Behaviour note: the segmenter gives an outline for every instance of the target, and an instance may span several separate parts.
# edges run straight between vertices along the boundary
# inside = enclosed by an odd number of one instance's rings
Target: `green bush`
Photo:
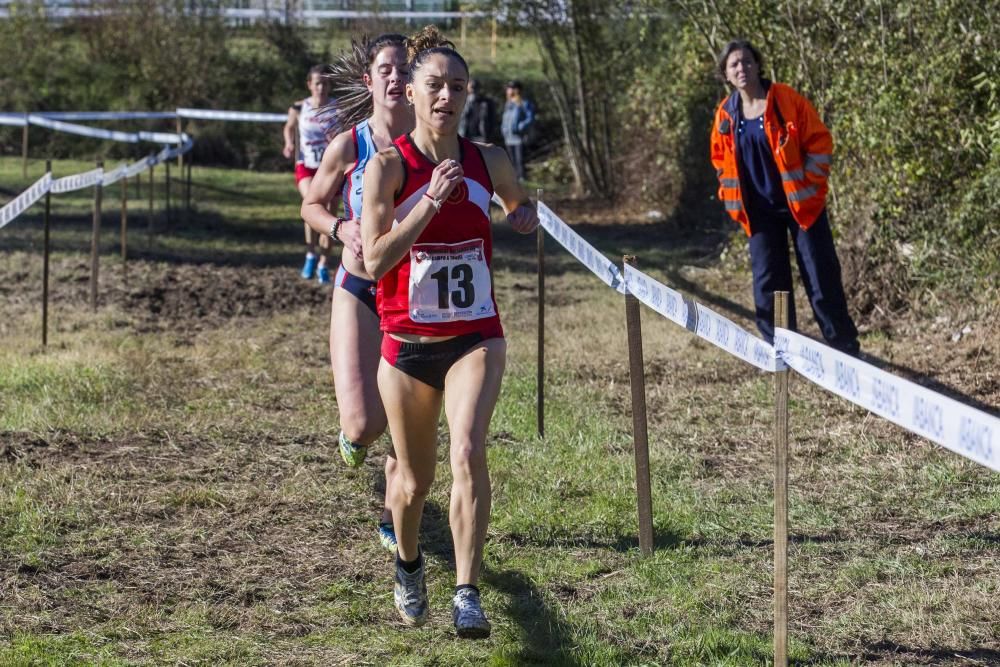
[[[796,87],[812,101],[834,134],[835,149],[830,208],[836,232],[843,240],[855,306],[865,311],[877,305],[903,308],[915,302],[914,293],[947,287],[986,291],[985,299],[995,298],[1000,238],[997,233],[1000,118],[1000,34],[991,27],[1000,24],[1000,6],[969,0],[891,0],[879,3],[831,3],[824,0],[789,2],[754,0],[726,5],[725,15],[716,14],[717,3],[688,1],[677,3],[654,0],[647,5],[658,16],[659,46],[640,50],[635,84],[620,102],[626,110],[620,134],[633,197],[682,207],[675,218],[693,225],[706,215],[725,216],[714,199],[716,184],[708,158],[707,139],[715,106],[727,92],[713,78],[714,56],[730,38],[748,38],[763,51],[767,75]],[[622,37],[637,42],[641,34]]]

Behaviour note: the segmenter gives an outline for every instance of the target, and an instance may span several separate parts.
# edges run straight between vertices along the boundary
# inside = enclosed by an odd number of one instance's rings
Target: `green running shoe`
[[[365,459],[367,452],[367,446],[356,444],[347,438],[341,430],[339,438],[339,447],[342,458],[349,467],[357,467],[361,466]]]
[[[397,541],[395,536],[393,523],[380,522],[378,528],[378,537],[381,544],[385,549],[392,553],[396,553],[397,549]]]

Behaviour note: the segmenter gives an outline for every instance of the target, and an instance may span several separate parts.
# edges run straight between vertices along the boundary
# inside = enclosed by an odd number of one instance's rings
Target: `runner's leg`
[[[499,394],[505,365],[506,343],[503,338],[491,338],[477,345],[453,365],[446,376],[445,409],[451,438],[450,455],[453,478],[450,512],[450,521],[455,551],[457,584],[476,584],[479,575],[491,506],[491,489],[486,456],[486,438],[489,425]]]
[[[398,370],[382,359],[378,371],[378,386],[384,405],[398,465],[392,484],[388,487],[389,499],[398,546],[398,557],[404,561],[412,561],[418,558],[419,529],[424,502],[434,480],[438,422],[442,400],[442,392]]]

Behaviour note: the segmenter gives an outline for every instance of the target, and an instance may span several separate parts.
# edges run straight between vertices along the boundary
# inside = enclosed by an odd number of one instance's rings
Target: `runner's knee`
[[[481,444],[476,443],[469,437],[453,437],[451,448],[451,463],[453,474],[456,478],[460,476],[472,476],[478,470],[484,468],[486,464],[485,449]]]
[[[405,504],[411,505],[426,498],[428,495],[432,486],[433,478],[423,479],[419,479],[410,473],[405,475],[401,475],[397,486],[398,492],[402,497]]]
[[[341,429],[348,438],[356,443],[367,445],[375,441],[386,428],[386,418],[370,414],[365,409],[353,410],[342,410],[340,421]]]

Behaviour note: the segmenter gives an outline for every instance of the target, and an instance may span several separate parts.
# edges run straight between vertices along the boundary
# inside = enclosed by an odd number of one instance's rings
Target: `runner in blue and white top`
[[[385,430],[387,423],[376,380],[380,357],[381,333],[375,305],[375,282],[365,269],[361,249],[360,226],[362,188],[365,166],[380,148],[389,148],[396,138],[414,129],[413,114],[404,97],[408,68],[404,36],[386,33],[365,44],[354,44],[352,50],[330,66],[333,96],[337,99],[337,122],[343,127],[352,127],[336,136],[327,149],[302,206],[302,218],[316,232],[341,242],[344,246],[334,286],[329,341],[336,396],[340,420],[340,452],[346,464],[352,467],[361,465],[369,447]],[[384,507],[378,532],[381,543],[394,552],[396,544],[391,513]],[[385,462],[386,498],[395,485],[397,462],[391,450]],[[332,214],[338,197],[344,202],[344,218]]]
[[[296,185],[303,199],[308,191],[311,182],[320,164],[325,150],[335,130],[334,116],[330,108],[329,85],[324,73],[324,66],[318,65],[310,69],[307,78],[307,86],[312,95],[292,105],[288,112],[288,119],[283,129],[284,143],[283,154],[287,159],[296,154],[295,173]],[[330,278],[327,262],[331,246],[322,234],[317,235],[308,225],[304,225],[306,256],[301,274],[304,279],[311,279],[315,274],[320,284],[329,284]]]

